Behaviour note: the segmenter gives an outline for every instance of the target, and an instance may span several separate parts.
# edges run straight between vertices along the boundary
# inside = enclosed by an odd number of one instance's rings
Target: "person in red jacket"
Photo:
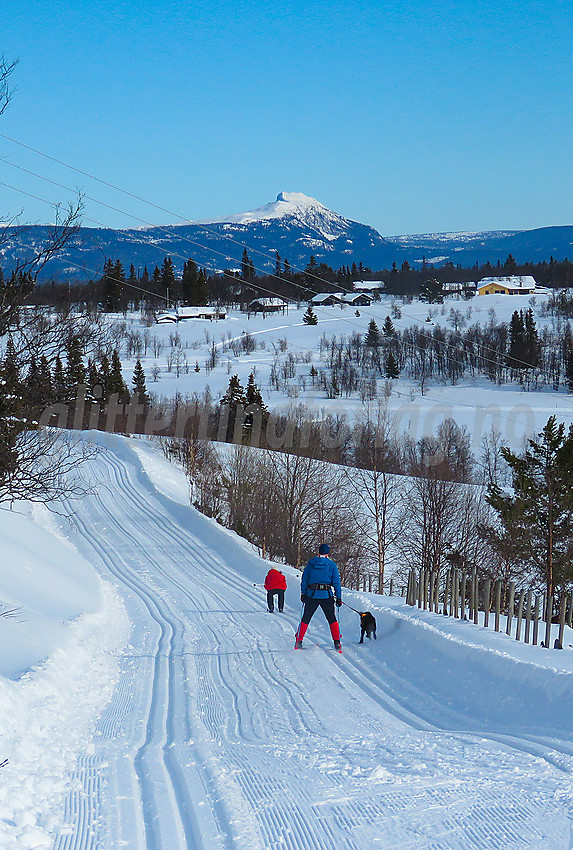
[[[277,595],[278,599],[278,611],[282,613],[284,606],[284,595],[287,585],[284,574],[273,568],[269,570],[266,577],[264,586],[267,593],[267,601],[268,611],[272,613],[274,610],[274,596]]]

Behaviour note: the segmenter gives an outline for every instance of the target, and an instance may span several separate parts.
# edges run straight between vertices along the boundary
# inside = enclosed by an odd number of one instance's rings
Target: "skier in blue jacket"
[[[319,555],[310,559],[303,572],[301,582],[301,600],[304,604],[304,609],[299,628],[296,635],[295,649],[302,649],[302,642],[309,623],[317,608],[321,607],[329,624],[335,648],[341,652],[340,632],[338,622],[335,615],[335,605],[342,606],[340,575],[336,563],[327,557],[330,550],[328,545],[323,543],[319,547]]]

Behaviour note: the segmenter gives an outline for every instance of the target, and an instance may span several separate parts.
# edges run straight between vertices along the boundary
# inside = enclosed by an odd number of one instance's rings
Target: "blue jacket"
[[[303,572],[301,580],[301,594],[317,599],[323,599],[331,597],[331,592],[327,590],[308,589],[308,586],[314,584],[323,584],[332,585],[334,589],[334,593],[337,598],[341,598],[341,586],[339,572],[336,563],[327,557],[318,555],[309,560]]]

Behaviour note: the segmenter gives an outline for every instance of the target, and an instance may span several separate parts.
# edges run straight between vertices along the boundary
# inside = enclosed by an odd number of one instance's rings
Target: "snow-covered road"
[[[83,756],[78,766],[76,789],[67,797],[66,828],[55,842],[56,850],[178,850],[193,848],[215,850],[301,850],[385,848],[447,850],[533,848],[568,850],[573,846],[571,830],[573,746],[558,710],[551,712],[548,730],[537,728],[509,701],[502,715],[495,714],[504,698],[490,681],[481,679],[483,716],[470,718],[474,703],[468,695],[481,687],[462,671],[472,663],[451,640],[441,639],[450,649],[435,648],[429,627],[416,629],[388,607],[377,610],[379,641],[358,646],[357,615],[342,608],[343,656],[333,652],[326,625],[316,613],[301,653],[292,649],[299,608],[299,589],[294,570],[285,570],[289,579],[285,614],[269,615],[261,586],[267,565],[231,534],[185,505],[185,485],[166,463],[136,443],[111,436],[93,466],[98,493],[69,508],[72,522],[66,531],[81,552],[118,588],[133,624],[132,640],[122,659],[120,681],[99,723],[94,751]],[[508,721],[516,713],[515,729]]]

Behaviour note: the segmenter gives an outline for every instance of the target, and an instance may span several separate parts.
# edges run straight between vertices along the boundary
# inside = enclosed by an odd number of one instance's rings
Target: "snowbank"
[[[0,599],[5,607],[18,609],[15,615],[0,619],[0,761],[8,760],[0,772],[0,847],[4,850],[51,847],[54,833],[62,818],[63,804],[78,757],[90,749],[96,720],[111,697],[119,672],[119,655],[128,638],[129,625],[122,602],[113,586],[103,583],[91,565],[73,548],[27,517],[15,512],[0,511],[0,548],[4,559],[0,579]]]

